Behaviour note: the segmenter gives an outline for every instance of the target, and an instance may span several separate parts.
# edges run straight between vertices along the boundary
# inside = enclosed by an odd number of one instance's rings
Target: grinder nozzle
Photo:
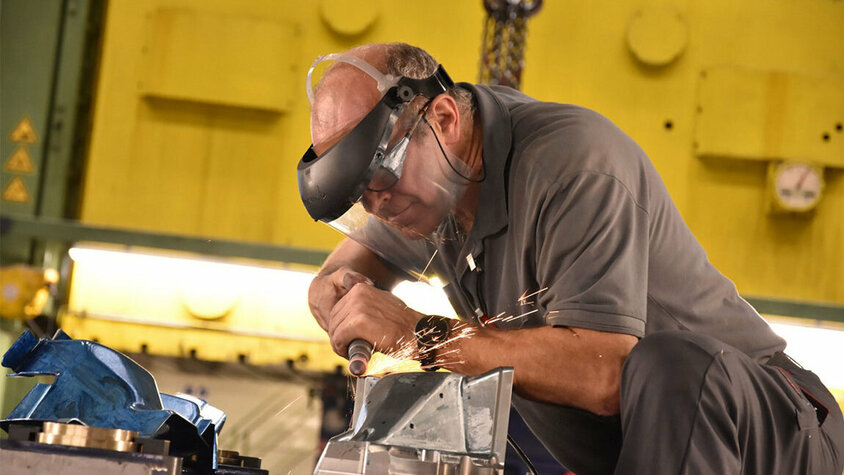
[[[368,342],[362,339],[355,339],[350,344],[348,348],[349,369],[350,373],[356,376],[361,376],[366,373],[368,363],[372,353],[372,345]]]

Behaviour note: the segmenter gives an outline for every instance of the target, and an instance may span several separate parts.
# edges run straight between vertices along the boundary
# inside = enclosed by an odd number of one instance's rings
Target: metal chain
[[[524,65],[524,54],[527,31],[527,19],[538,12],[542,4],[542,0],[484,0],[484,6],[487,12],[487,16],[484,25],[481,52],[479,82],[483,84],[508,86],[516,89],[520,88],[521,75]]]

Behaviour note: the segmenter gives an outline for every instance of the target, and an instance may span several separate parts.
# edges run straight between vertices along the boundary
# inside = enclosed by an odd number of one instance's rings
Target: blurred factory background
[[[844,26],[844,2],[837,0],[654,1],[640,0],[558,0],[526,2],[513,18],[491,15],[497,2],[432,0],[399,2],[387,0],[2,0],[0,12],[0,158],[2,162],[0,252],[0,347],[4,352],[26,327],[41,337],[61,328],[75,339],[91,339],[130,355],[155,376],[162,392],[187,392],[204,398],[230,415],[220,445],[261,457],[270,473],[309,473],[319,452],[320,438],[344,429],[346,377],[324,334],[309,315],[305,295],[310,278],[341,235],[308,217],[299,199],[294,168],[310,141],[304,79],[314,57],[363,43],[401,41],[423,46],[445,65],[455,81],[506,83],[540,99],[583,105],[606,115],[636,140],[651,157],[685,219],[716,265],[789,342],[788,353],[820,375],[844,403]],[[421,312],[452,314],[437,289],[410,284],[397,291]],[[0,378],[0,407],[4,418],[34,382],[27,379]]]

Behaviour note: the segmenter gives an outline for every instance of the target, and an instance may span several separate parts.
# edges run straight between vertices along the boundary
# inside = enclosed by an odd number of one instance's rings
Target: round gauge
[[[796,162],[786,162],[777,166],[773,174],[773,186],[774,198],[778,205],[787,211],[801,212],[810,210],[816,206],[820,199],[823,186],[823,176],[822,169],[811,164]]]

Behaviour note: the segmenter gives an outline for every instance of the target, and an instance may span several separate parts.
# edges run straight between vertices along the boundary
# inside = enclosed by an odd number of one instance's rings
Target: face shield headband
[[[323,61],[330,60],[348,63],[360,69],[375,79],[379,89],[383,94],[382,98],[368,114],[343,138],[321,155],[317,156],[311,145],[297,165],[297,178],[300,196],[307,211],[313,219],[330,222],[341,216],[360,200],[376,173],[383,167],[398,180],[410,137],[410,131],[391,150],[387,150],[395,126],[405,106],[418,96],[426,97],[429,101],[452,87],[454,83],[441,66],[429,77],[422,79],[414,79],[381,74],[378,70],[358,57],[342,54],[333,54],[318,58],[308,72],[307,89],[309,100],[313,103],[311,76],[315,66]]]

